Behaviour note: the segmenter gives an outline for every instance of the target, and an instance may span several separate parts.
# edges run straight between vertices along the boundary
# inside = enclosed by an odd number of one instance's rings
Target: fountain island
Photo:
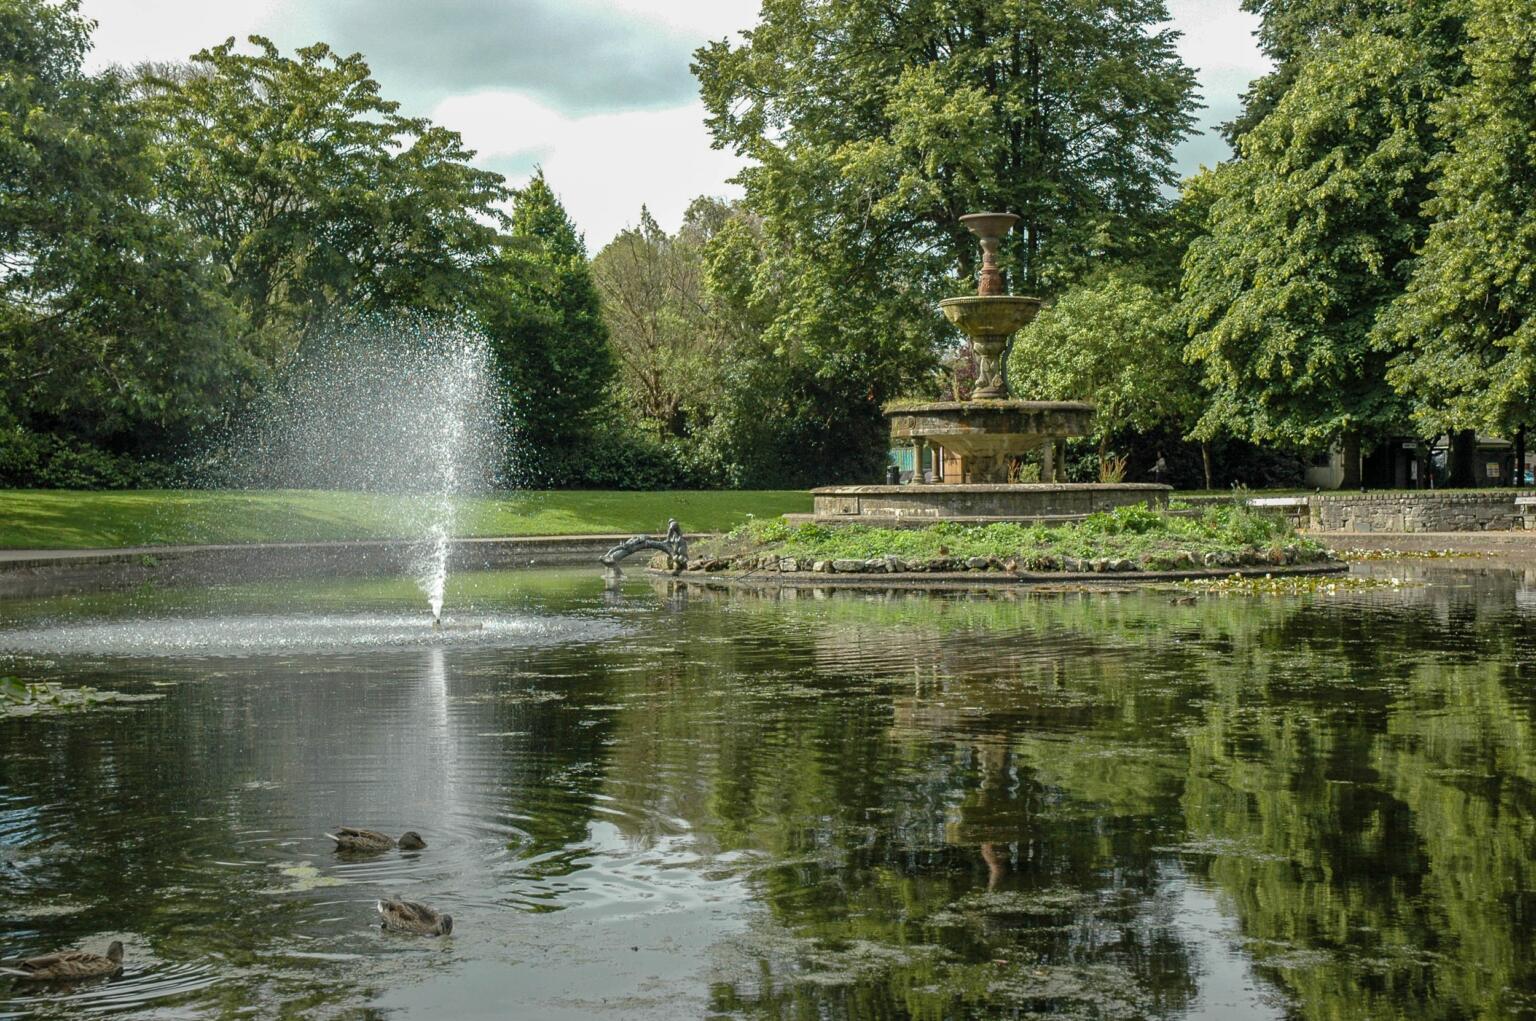
[[[977,294],[941,300],[939,310],[970,340],[978,362],[978,378],[969,401],[898,401],[885,405],[894,443],[911,445],[915,450],[913,482],[905,485],[828,486],[813,490],[815,522],[855,522],[872,525],[925,524],[940,520],[972,522],[1071,520],[1096,511],[1129,505],[1166,506],[1169,486],[1149,484],[1069,484],[1064,481],[1062,465],[1066,437],[1088,434],[1095,406],[1084,402],[1015,400],[1010,395],[1006,369],[1008,349],[1015,332],[1032,321],[1042,304],[1039,298],[1007,294],[997,264],[997,247],[1019,217],[1008,213],[975,213],[960,219],[980,241],[982,261]],[[941,449],[959,457],[960,479],[937,482],[925,467],[930,449]],[[1012,465],[1038,452],[1040,456],[1040,483],[1009,482]]]

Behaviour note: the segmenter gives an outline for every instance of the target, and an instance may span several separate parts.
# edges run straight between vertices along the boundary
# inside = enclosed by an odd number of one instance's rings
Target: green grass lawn
[[[329,491],[116,491],[0,490],[0,549],[59,549],[171,544],[412,537],[421,536],[426,518],[424,500],[405,496]],[[726,531],[754,516],[761,517],[811,510],[811,497],[804,491],[552,491],[518,492],[460,499],[454,533],[463,537],[661,532],[672,515],[689,531]]]

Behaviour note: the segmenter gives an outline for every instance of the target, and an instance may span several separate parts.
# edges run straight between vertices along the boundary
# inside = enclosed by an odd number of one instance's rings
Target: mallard
[[[377,902],[377,908],[382,920],[382,927],[387,930],[426,935],[446,935],[451,933],[453,925],[452,916],[417,902],[402,900],[397,895]]]
[[[337,828],[337,832],[325,835],[336,842],[338,851],[365,852],[380,852],[397,847],[406,850],[420,850],[427,846],[422,837],[414,831],[406,831],[398,840],[376,831],[343,826]]]
[[[64,951],[30,958],[20,961],[17,967],[0,969],[6,973],[26,979],[42,981],[77,980],[115,975],[121,971],[124,951],[121,941],[112,941],[105,956],[78,950]]]

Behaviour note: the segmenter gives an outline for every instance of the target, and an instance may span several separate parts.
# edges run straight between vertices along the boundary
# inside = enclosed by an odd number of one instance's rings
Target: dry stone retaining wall
[[[1516,503],[1516,491],[1498,493],[1449,491],[1398,493],[1319,493],[1309,497],[1309,529],[1316,531],[1351,532],[1425,532],[1498,531],[1524,528],[1526,519]]]

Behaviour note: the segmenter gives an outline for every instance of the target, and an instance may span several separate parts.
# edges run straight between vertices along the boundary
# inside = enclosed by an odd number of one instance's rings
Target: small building
[[[1369,449],[1361,459],[1361,482],[1371,489],[1413,489],[1442,487],[1450,473],[1451,446],[1447,437],[1443,436],[1428,445],[1414,437],[1393,437]],[[1497,437],[1477,436],[1473,456],[1473,486],[1494,487],[1528,483],[1536,463],[1536,452],[1527,452],[1523,480],[1511,480],[1515,469],[1515,444]],[[1319,453],[1305,470],[1304,479],[1309,488],[1330,490],[1340,488],[1344,474],[1343,451],[1337,444]]]

